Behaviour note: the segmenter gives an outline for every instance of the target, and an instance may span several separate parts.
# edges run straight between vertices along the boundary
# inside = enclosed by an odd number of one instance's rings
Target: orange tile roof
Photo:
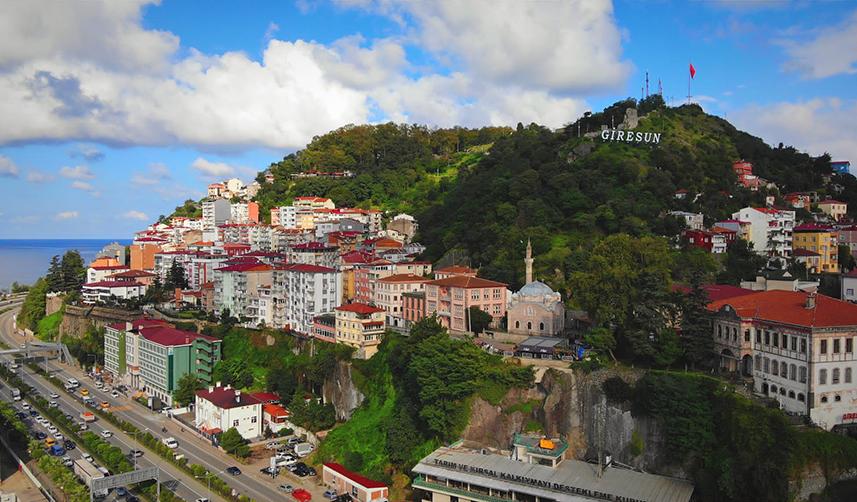
[[[857,304],[853,304],[819,294],[816,297],[816,306],[810,309],[805,307],[806,299],[809,293],[789,291],[772,290],[711,302],[707,308],[712,311],[718,311],[726,305],[730,306],[743,318],[748,318],[807,327],[832,327],[857,326]]]
[[[348,312],[352,312],[360,314],[369,314],[373,313],[384,312],[384,310],[380,308],[374,307],[370,305],[362,303],[352,303],[339,306],[335,310]]]
[[[448,274],[460,274],[473,273],[477,271],[469,267],[454,265],[455,266],[450,266],[435,270],[435,273]]]
[[[487,288],[506,287],[507,284],[476,277],[468,276],[451,276],[452,277],[427,282],[428,285],[432,285],[448,287],[454,287],[470,289],[471,288]]]
[[[409,273],[405,273],[403,274],[397,274],[382,278],[378,279],[378,282],[392,283],[413,282],[428,282],[429,280],[421,276]]]

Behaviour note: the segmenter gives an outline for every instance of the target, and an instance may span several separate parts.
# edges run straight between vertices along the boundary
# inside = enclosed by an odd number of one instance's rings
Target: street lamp
[[[148,432],[152,432],[148,427],[144,427],[144,429],[133,432],[132,435],[136,438],[137,434],[141,434],[148,431]],[[136,472],[137,468],[137,456],[136,454],[132,454],[132,455],[134,459],[134,469]]]
[[[211,488],[211,477],[218,477],[225,472],[225,469],[213,474],[207,471],[205,476],[193,476],[197,479],[201,479],[205,478],[208,484],[209,500],[213,500],[213,494]]]

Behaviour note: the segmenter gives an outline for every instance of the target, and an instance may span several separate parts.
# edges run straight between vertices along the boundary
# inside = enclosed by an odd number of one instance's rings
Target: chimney
[[[133,328],[133,323],[131,322],[126,322],[125,325],[125,331],[131,331]]]
[[[235,393],[235,402],[240,404],[241,400],[241,392],[240,390],[236,390]]]
[[[209,393],[213,392],[214,388],[213,386],[208,386],[208,391]]]
[[[816,292],[812,292],[807,294],[805,304],[805,308],[810,309],[814,309],[816,305]]]
[[[216,383],[216,387],[221,387],[221,381],[217,381]]]

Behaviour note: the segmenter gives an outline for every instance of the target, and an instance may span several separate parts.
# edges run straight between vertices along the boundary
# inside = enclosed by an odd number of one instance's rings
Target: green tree
[[[249,454],[249,449],[247,445],[247,440],[244,439],[235,427],[231,427],[220,436],[220,445],[226,452],[243,458]]]
[[[692,278],[689,292],[680,299],[681,310],[681,333],[680,342],[684,355],[685,361],[693,368],[701,367],[705,368],[709,367],[713,356],[714,347],[710,324],[710,317],[707,307],[709,300],[707,292],[701,283],[702,275],[698,274]]]
[[[57,292],[63,290],[63,277],[60,262],[60,258],[58,255],[54,255],[51,259],[46,279],[48,284],[48,292]]]
[[[26,328],[35,330],[39,321],[45,317],[47,282],[44,278],[39,278],[29,290],[22,304],[21,309],[17,317],[17,323],[20,328]]]
[[[616,346],[616,340],[611,331],[605,327],[596,327],[589,331],[584,337],[584,341],[595,350],[600,352],[609,354],[612,359],[616,359],[613,352]]]
[[[488,313],[476,306],[470,306],[466,312],[467,321],[467,325],[471,333],[479,334],[489,327],[491,322],[493,321],[493,317]]]
[[[718,275],[718,282],[735,285],[739,285],[741,281],[753,280],[757,274],[765,264],[765,258],[755,253],[752,248],[752,244],[748,244],[745,240],[738,238],[728,246],[724,266],[724,270]]]
[[[187,405],[194,402],[195,394],[196,391],[202,389],[204,386],[202,381],[193,374],[187,373],[181,377],[177,383],[177,387],[173,394],[176,401],[183,405]]]
[[[80,290],[85,279],[86,271],[83,260],[80,254],[77,250],[69,250],[63,256],[60,265],[60,269],[62,273],[62,290],[67,292]]]
[[[166,285],[167,289],[171,291],[177,288],[184,289],[188,288],[188,283],[183,266],[177,260],[173,260],[167,276]]]
[[[840,268],[843,272],[849,272],[855,268],[855,260],[854,256],[851,251],[850,247],[846,244],[838,244],[838,260]]]

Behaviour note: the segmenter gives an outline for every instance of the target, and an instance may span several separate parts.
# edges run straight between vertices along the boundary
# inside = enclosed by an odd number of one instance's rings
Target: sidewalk
[[[0,462],[2,462],[2,479],[0,479],[0,494],[14,493],[17,497],[18,501],[25,502],[47,502],[48,500],[24,473],[16,469],[15,461],[4,448],[0,447]]]

